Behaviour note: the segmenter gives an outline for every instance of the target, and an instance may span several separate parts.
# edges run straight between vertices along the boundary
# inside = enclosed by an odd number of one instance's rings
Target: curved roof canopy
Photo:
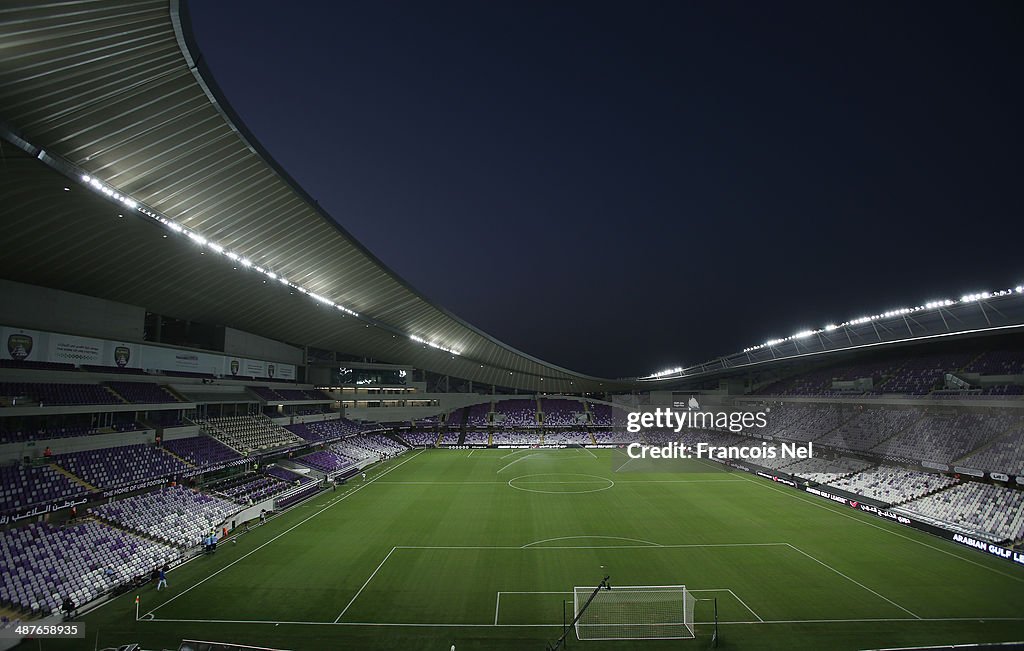
[[[536,391],[577,392],[626,388],[626,382],[591,377],[546,363],[501,343],[429,301],[388,268],[325,213],[264,151],[221,97],[190,40],[186,11],[176,0],[75,0],[59,4],[7,3],[0,9],[0,114],[3,136],[2,211],[7,243],[0,265],[3,277],[134,304],[174,317],[227,325],[287,341],[395,361],[480,382]]]

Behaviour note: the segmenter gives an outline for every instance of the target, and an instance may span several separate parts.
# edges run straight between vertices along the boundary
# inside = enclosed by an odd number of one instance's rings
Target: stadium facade
[[[826,453],[822,459],[728,465],[883,520],[904,524],[1020,566],[1024,523],[1024,287],[989,288],[970,295],[932,298],[777,338],[695,365],[629,378],[600,378],[558,367],[503,343],[427,299],[359,243],[284,171],[246,128],[217,87],[190,33],[187,5],[176,0],[83,0],[51,5],[11,2],[0,8],[0,192],[6,247],[0,259],[0,471],[3,477],[3,549],[18,567],[57,562],[59,549],[92,549],[67,563],[76,573],[31,577],[11,572],[0,589],[4,617],[54,618],[64,595],[95,606],[141,586],[154,566],[178,567],[267,516],[313,499],[413,449],[568,448],[609,452],[630,442],[621,419],[628,409],[664,404],[772,413],[763,432],[645,432],[645,443],[681,446],[704,437],[723,447],[753,444],[766,447],[812,442]],[[174,522],[154,520],[153,513],[185,514]],[[685,629],[695,636],[692,611]]]

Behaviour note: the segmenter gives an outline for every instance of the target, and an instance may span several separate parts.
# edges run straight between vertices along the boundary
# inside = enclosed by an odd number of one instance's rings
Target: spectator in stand
[[[44,458],[48,458],[52,456],[53,452],[50,446],[46,446],[43,453]]]

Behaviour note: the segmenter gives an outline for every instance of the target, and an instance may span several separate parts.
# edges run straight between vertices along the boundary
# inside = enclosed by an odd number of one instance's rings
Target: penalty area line
[[[854,579],[826,563],[795,546],[791,544],[787,544],[788,547],[821,565],[842,577],[864,589],[894,606],[918,619],[922,619],[920,616],[894,601]]]
[[[364,583],[337,617],[333,622],[337,624],[340,620],[366,587],[372,580],[377,573],[384,565],[397,548],[398,547],[392,547],[392,548],[369,577],[368,577]]]

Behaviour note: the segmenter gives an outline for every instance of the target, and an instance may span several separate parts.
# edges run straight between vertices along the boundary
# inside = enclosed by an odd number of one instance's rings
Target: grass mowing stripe
[[[795,546],[788,544],[789,547],[810,559],[816,562],[837,574],[893,605],[916,618],[921,620],[921,617],[901,605],[859,582],[840,571]]]
[[[402,462],[386,470],[377,477],[363,483],[352,491],[333,501],[315,513],[304,519],[247,553],[216,571],[152,609],[145,615],[150,615],[217,575],[265,547],[301,525],[316,517],[347,498],[373,483],[380,477],[384,476],[420,455],[423,449]]]

